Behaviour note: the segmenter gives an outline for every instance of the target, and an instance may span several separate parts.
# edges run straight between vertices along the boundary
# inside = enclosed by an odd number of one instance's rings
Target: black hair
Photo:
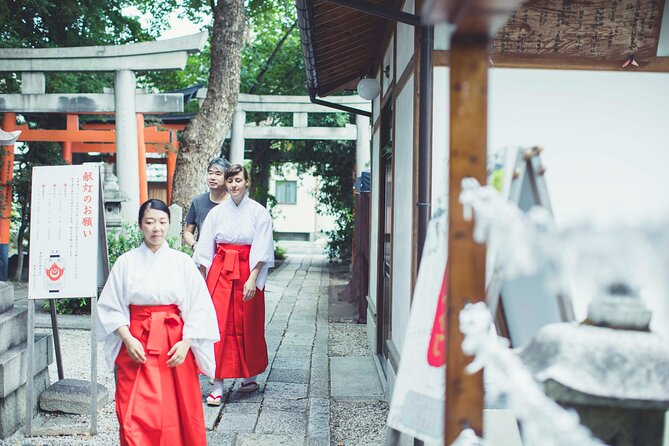
[[[141,227],[142,218],[148,209],[155,209],[164,212],[168,215],[168,221],[170,218],[170,211],[166,203],[161,200],[157,199],[149,199],[140,206],[138,217],[138,223]]]

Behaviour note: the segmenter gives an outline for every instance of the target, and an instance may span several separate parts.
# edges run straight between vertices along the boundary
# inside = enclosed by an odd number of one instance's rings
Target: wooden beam
[[[26,142],[33,142],[37,141],[44,142],[80,142],[115,143],[115,130],[53,130],[29,129],[27,125],[21,125],[16,128],[23,131],[17,141]],[[171,143],[171,132],[167,131],[161,131],[155,127],[145,127],[144,132],[145,143],[157,144],[166,144]]]
[[[95,153],[114,154],[116,151],[116,147],[115,143],[92,143],[72,142],[72,153]],[[146,153],[153,153],[166,154],[169,150],[165,144],[150,144],[146,143]]]
[[[526,56],[518,54],[508,54],[492,53],[490,56],[491,68],[511,68],[534,69],[569,70],[642,72],[669,72],[669,57],[652,57],[645,60],[637,60],[639,67],[630,64],[625,68],[621,68],[626,59],[599,59],[583,57],[574,58],[565,56]],[[433,54],[434,66],[450,66],[450,53],[446,50],[435,50]]]
[[[470,375],[465,372],[465,367],[471,360],[464,355],[461,347],[463,336],[459,328],[459,314],[466,303],[482,301],[485,297],[485,247],[473,241],[473,222],[464,220],[463,209],[459,201],[462,178],[474,177],[482,184],[486,183],[487,94],[488,84],[488,38],[486,34],[456,34],[451,39],[450,98],[450,131],[448,256],[449,262],[447,303],[448,301],[445,426],[446,444],[451,444],[465,427],[471,427],[480,437],[483,433],[483,372]]]

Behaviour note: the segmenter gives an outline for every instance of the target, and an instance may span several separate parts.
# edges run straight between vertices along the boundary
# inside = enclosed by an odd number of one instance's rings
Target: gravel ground
[[[383,402],[339,401],[331,401],[330,410],[331,446],[371,446],[384,444],[388,407],[387,403]]]
[[[387,402],[369,401],[339,401],[331,400],[330,409],[330,420],[331,446],[371,446],[384,444],[388,406]],[[329,323],[329,357],[350,356],[371,356],[372,354],[368,344],[366,324],[336,323]]]
[[[372,354],[369,345],[367,335],[367,328],[365,324],[329,323],[329,356],[371,356]]]
[[[113,373],[107,369],[103,354],[102,344],[98,344],[98,383],[103,385],[109,390],[109,396],[107,404],[98,410],[98,433],[95,437],[83,436],[41,437],[24,438],[22,429],[6,440],[0,441],[1,445],[14,446],[73,445],[118,445],[118,426],[113,399],[115,388]],[[66,378],[90,380],[90,332],[83,330],[60,330],[61,345],[64,367],[64,374]],[[72,427],[88,428],[88,417],[60,414],[55,416],[43,415],[36,419],[36,423],[43,421],[47,426]],[[54,356],[54,361],[49,367],[50,383],[58,381],[56,362]],[[49,333],[51,330],[35,329],[36,333]]]

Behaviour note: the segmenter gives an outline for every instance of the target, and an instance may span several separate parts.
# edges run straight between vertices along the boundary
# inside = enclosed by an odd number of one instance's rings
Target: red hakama
[[[251,245],[218,244],[206,281],[216,311],[221,341],[214,344],[214,352],[216,363],[215,379],[251,377],[263,372],[269,363],[264,332],[265,312],[264,291],[256,288],[255,296],[247,302],[243,302],[243,288],[250,275],[249,256]]]
[[[143,346],[147,361],[143,364],[133,361],[123,345],[116,360],[116,409],[120,427],[120,445],[125,446],[206,446],[206,437],[198,371],[193,353],[190,350],[183,364],[172,368],[166,365],[169,358],[167,353],[174,344],[182,339],[183,322],[177,305],[138,306],[130,304],[130,332]]]

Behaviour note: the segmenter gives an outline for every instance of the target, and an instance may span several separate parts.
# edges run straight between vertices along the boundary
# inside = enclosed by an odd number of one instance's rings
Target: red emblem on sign
[[[55,282],[56,281],[61,278],[64,272],[64,268],[59,267],[55,262],[51,265],[51,267],[45,270],[48,279]]]
[[[443,277],[442,286],[439,294],[437,307],[427,354],[428,364],[434,367],[440,367],[444,365],[446,361],[446,300],[447,278],[448,267],[447,267]]]

